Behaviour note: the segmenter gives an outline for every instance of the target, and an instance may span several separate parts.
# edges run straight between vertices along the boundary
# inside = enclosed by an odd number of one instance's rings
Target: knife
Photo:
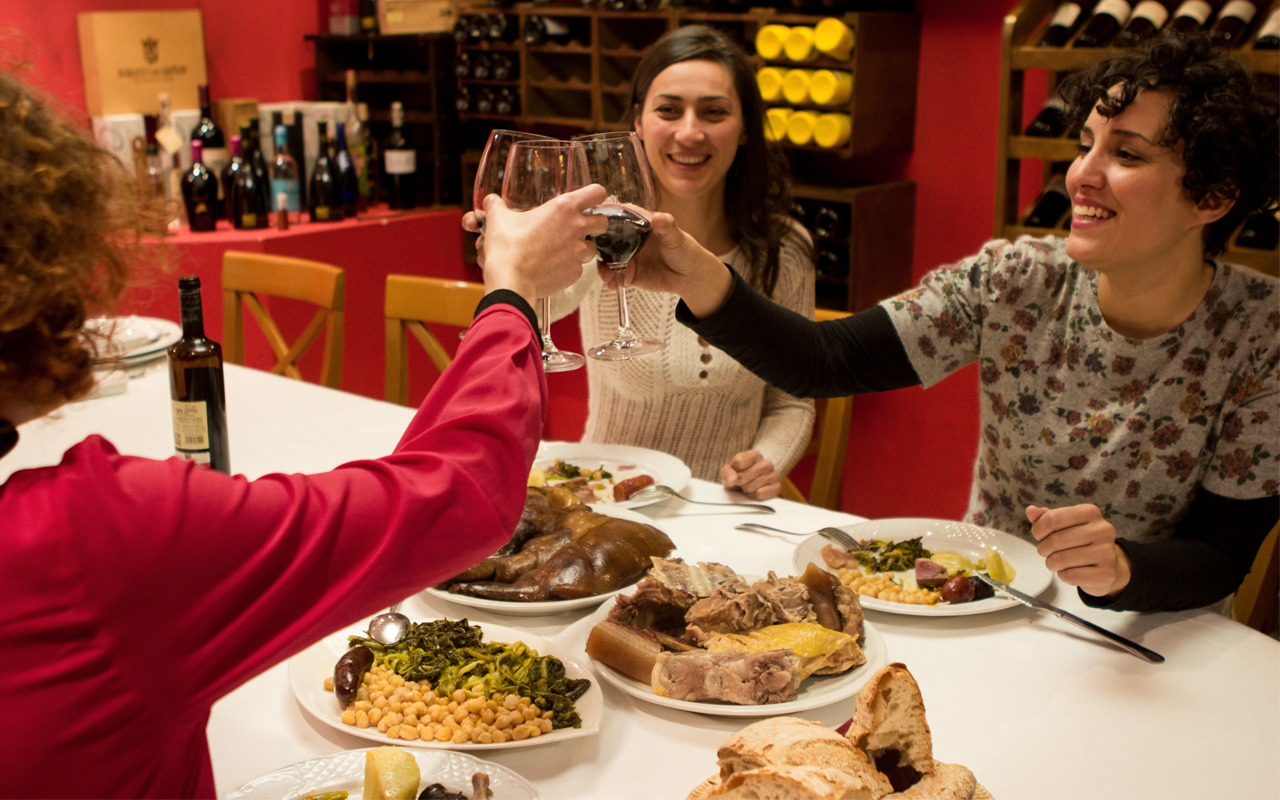
[[[1130,640],[1056,607],[1013,588],[982,573],[977,573],[972,576],[986,583],[998,594],[1023,604],[1033,609],[1052,613],[1062,619],[1082,627],[1100,637],[1151,663],[1163,663],[1166,659],[1159,654]]]

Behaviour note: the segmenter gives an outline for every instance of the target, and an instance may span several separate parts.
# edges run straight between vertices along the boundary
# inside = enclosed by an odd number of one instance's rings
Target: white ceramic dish
[[[679,492],[686,488],[692,478],[691,470],[684,462],[672,455],[641,447],[585,443],[543,442],[539,448],[532,466],[544,469],[553,465],[557,458],[581,468],[604,469],[612,474],[614,482],[641,475],[652,476],[656,484],[666,485]],[[601,505],[623,508],[637,508],[663,501],[666,497],[657,493],[639,500],[617,502],[612,500],[612,483],[606,497],[600,500]]]
[[[952,551],[976,561],[984,556],[984,549],[996,549],[1016,572],[1012,587],[1032,596],[1042,593],[1052,583],[1052,575],[1032,544],[1018,537],[996,530],[956,521],[916,518],[890,518],[839,527],[858,540],[883,539],[898,541],[921,537],[923,546],[930,551]],[[933,606],[911,605],[861,596],[863,608],[884,612],[920,616],[961,616],[988,613],[1019,605],[1015,600],[994,597],[962,604],[941,604]],[[821,550],[829,541],[819,536],[812,536],[801,542],[794,553],[793,566],[800,574],[811,561],[831,573],[821,555]]]
[[[603,664],[592,661],[592,666],[601,678],[619,690],[639,700],[661,706],[706,715],[732,717],[764,717],[788,715],[828,705],[855,695],[869,677],[888,662],[884,640],[872,624],[864,621],[865,642],[863,649],[867,662],[843,674],[832,676],[813,676],[804,681],[795,700],[778,704],[747,706],[677,700],[653,694],[651,686],[628,677]],[[611,606],[604,605],[582,623],[583,646],[592,628],[607,618]]]
[[[366,753],[369,749],[347,751],[295,764],[262,776],[220,796],[220,800],[283,800],[302,797],[309,792],[325,793],[345,790],[353,799],[361,796]],[[418,791],[437,782],[452,791],[461,791],[470,797],[472,775],[477,772],[487,772],[495,800],[540,800],[541,796],[527,780],[508,768],[459,752],[418,750],[410,751],[418,763],[421,777]]]
[[[584,663],[586,657],[575,654],[565,647],[524,631],[486,623],[480,624],[486,642],[523,642],[542,656],[553,655],[562,661],[570,678],[585,678],[592,681],[590,689],[574,703],[582,721],[581,727],[555,730],[548,734],[499,744],[454,744],[449,742],[393,741],[374,727],[360,728],[342,723],[340,718],[341,708],[332,691],[326,691],[323,686],[325,678],[331,677],[338,658],[348,650],[348,635],[365,635],[368,620],[329,636],[290,659],[288,663],[289,681],[295,697],[302,708],[321,722],[341,732],[369,740],[381,745],[394,744],[408,748],[482,751],[537,746],[598,734],[603,714],[603,695],[595,676]]]
[[[181,325],[162,318],[130,316],[117,318],[98,317],[87,321],[84,327],[98,331],[112,330],[111,345],[104,354],[121,358],[128,363],[156,358],[182,337]]]
[[[533,602],[523,602],[487,599],[442,591],[434,588],[427,588],[422,594],[442,599],[458,605],[508,616],[538,616],[565,613],[593,608],[620,593],[627,592],[645,576],[641,575],[632,583],[617,590],[590,597],[564,600]],[[598,513],[663,529],[658,522],[615,504],[595,504],[591,508]],[[677,556],[674,552],[667,557]]]

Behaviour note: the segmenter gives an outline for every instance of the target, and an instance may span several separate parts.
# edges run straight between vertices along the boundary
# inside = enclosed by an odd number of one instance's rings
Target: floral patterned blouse
[[[1170,539],[1201,486],[1222,497],[1245,500],[1280,494],[1280,283],[1276,278],[1218,262],[1209,292],[1194,313],[1168,334],[1138,342],[1110,330],[1097,303],[1097,274],[1070,261],[1062,238],[1023,239],[988,242],[978,255],[932,272],[916,288],[883,302],[923,385],[928,387],[970,363],[978,361],[981,398],[981,439],[967,517],[973,523],[1030,536],[1025,507],[1096,504],[1123,538],[1145,543]]]

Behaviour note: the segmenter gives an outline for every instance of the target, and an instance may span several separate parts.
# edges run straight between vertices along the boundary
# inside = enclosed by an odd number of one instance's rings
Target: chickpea
[[[518,726],[511,731],[511,739],[515,741],[519,741],[523,740],[529,736],[528,732],[524,726]]]
[[[485,701],[480,698],[471,698],[465,704],[466,710],[470,713],[478,713],[485,708]]]
[[[446,707],[448,712],[452,714],[458,707],[458,703],[455,701],[450,701]]]
[[[503,707],[509,710],[514,710],[519,703],[519,697],[515,695],[508,695],[502,702]]]
[[[474,740],[476,742],[480,744],[489,744],[494,742],[493,734],[487,731],[483,731],[478,733]]]
[[[377,727],[378,731],[384,734],[388,732],[390,725],[389,720],[384,717],[378,723]]]
[[[480,713],[481,720],[486,724],[492,724],[496,718],[495,712],[491,708],[485,707]]]
[[[401,726],[397,724],[398,725],[392,725],[387,729],[386,733],[389,738],[396,739],[400,737]]]
[[[552,719],[546,718],[538,720],[538,726],[542,733],[551,733],[553,729],[553,723]]]
[[[493,723],[493,727],[498,730],[505,730],[511,726],[512,722],[511,716],[507,714],[502,714],[497,716],[495,722]]]
[[[449,742],[452,738],[452,732],[446,727],[441,726],[436,731],[434,736],[435,740],[442,742]]]
[[[382,717],[383,711],[379,708],[375,707],[368,712],[368,718],[371,724],[375,725],[379,723]]]
[[[331,676],[325,678],[323,683],[323,687],[325,691],[334,691],[333,677]]]
[[[451,741],[455,744],[463,744],[470,741],[470,736],[465,732],[459,729],[453,736]]]
[[[456,722],[461,723],[468,715],[466,709],[462,707],[459,707],[453,712],[452,717]]]
[[[526,721],[530,721],[539,718],[539,711],[535,706],[529,705],[531,706],[525,706],[523,712],[523,716]]]
[[[368,713],[364,711],[358,711],[355,716],[355,723],[358,728],[367,728],[370,724],[370,719]]]
[[[456,703],[461,704],[466,701],[467,697],[465,691],[459,689],[452,693],[452,700]]]
[[[435,703],[438,698],[436,693],[434,690],[430,690],[425,693],[421,699],[424,703],[429,704]]]
[[[356,720],[356,714],[354,710],[348,709],[341,714],[341,721],[345,724],[350,725],[354,725]]]

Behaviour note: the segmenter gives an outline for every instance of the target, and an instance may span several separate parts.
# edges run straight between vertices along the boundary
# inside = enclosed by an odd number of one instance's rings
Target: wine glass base
[[[615,340],[599,345],[588,352],[590,356],[598,360],[611,361],[625,361],[661,352],[665,347],[664,341],[639,338],[633,339]]]
[[[586,359],[580,354],[556,350],[558,351],[542,353],[544,372],[560,372],[576,370],[583,367]]]

